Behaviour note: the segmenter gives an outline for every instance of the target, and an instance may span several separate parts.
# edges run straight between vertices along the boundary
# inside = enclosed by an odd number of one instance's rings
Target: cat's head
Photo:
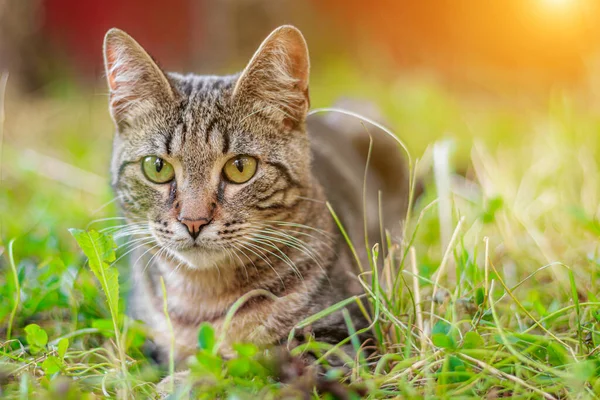
[[[304,123],[309,106],[308,88],[309,62],[307,47],[302,34],[294,27],[282,26],[271,33],[258,49],[242,73],[230,76],[201,76],[164,73],[140,45],[123,31],[112,29],[106,35],[104,45],[105,64],[110,96],[110,111],[117,128],[114,143],[112,167],[112,184],[126,216],[132,224],[130,233],[146,233],[168,254],[186,262],[190,267],[205,268],[227,257],[232,248],[243,246],[244,240],[273,221],[287,218],[294,214],[311,181],[309,145]]]

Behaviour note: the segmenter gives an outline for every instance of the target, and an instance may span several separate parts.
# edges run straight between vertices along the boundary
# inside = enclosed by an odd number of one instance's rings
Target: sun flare
[[[540,0],[541,5],[546,8],[553,11],[564,11],[572,9],[576,7],[577,0]]]
[[[575,0],[542,0],[543,3],[550,7],[567,7],[573,4]]]

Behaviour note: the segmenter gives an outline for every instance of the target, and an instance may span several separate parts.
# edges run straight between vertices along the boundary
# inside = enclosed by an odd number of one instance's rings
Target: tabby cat
[[[163,72],[142,47],[124,32],[113,28],[105,36],[104,57],[110,96],[110,113],[116,125],[112,163],[112,183],[128,225],[121,233],[133,235],[139,246],[132,260],[132,292],[129,306],[130,314],[149,325],[160,360],[167,360],[172,338],[163,307],[162,279],[165,283],[169,318],[174,331],[176,360],[181,361],[196,350],[198,325],[207,320],[220,332],[228,309],[242,296],[251,293],[232,319],[220,352],[227,354],[232,343],[248,340],[261,346],[283,342],[297,322],[341,300],[363,292],[357,277],[357,262],[326,205],[328,200],[355,244],[361,264],[368,265],[364,243],[363,215],[367,216],[366,231],[375,243],[381,236],[378,191],[384,193],[381,211],[386,227],[397,227],[405,208],[406,168],[394,141],[380,134],[375,142],[368,176],[367,207],[363,209],[363,182],[370,138],[360,122],[345,130],[335,129],[325,118],[307,117],[309,106],[309,57],[306,43],[298,28],[283,26],[270,33],[242,72],[231,76],[199,76]],[[341,311],[315,322],[308,333],[320,340],[336,342],[348,335]],[[366,319],[357,309],[350,309],[356,328],[366,326]]]

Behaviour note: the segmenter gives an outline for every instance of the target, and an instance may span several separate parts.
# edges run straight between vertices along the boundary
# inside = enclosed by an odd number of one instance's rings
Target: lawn
[[[423,194],[416,198],[401,238],[387,238],[392,255],[381,272],[363,275],[366,295],[353,299],[372,311],[377,354],[370,358],[345,356],[346,369],[327,366],[327,354],[340,352],[339,347],[315,343],[290,348],[290,354],[265,353],[248,344],[237,345],[238,358],[223,361],[214,350],[219,340],[207,325],[199,333],[199,351],[190,368],[198,398],[293,398],[303,395],[328,398],[442,398],[446,397],[591,398],[600,393],[600,301],[598,295],[600,174],[599,165],[600,106],[591,89],[574,92],[557,90],[514,101],[509,92],[475,93],[449,88],[433,78],[414,76],[386,83],[331,66],[314,75],[311,90],[313,107],[330,106],[341,93],[370,99],[378,104],[393,130],[409,149],[415,181],[422,182]],[[108,180],[112,129],[104,88],[90,90],[67,84],[49,86],[35,96],[19,94],[9,83],[5,96],[1,162],[2,190],[0,196],[0,396],[10,398],[122,398],[159,396],[161,377],[172,373],[170,367],[158,368],[143,356],[144,327],[124,317],[127,288],[127,242],[114,243],[108,228],[119,223]],[[297,356],[309,348],[323,356],[318,360],[325,375],[317,378],[299,368]]]

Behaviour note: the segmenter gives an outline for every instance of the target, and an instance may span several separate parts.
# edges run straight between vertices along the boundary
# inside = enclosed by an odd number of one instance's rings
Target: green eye
[[[160,158],[155,156],[146,156],[142,161],[142,168],[143,172],[147,179],[152,182],[160,184],[170,182],[174,177],[175,173],[172,165]]]
[[[253,177],[257,168],[257,162],[256,158],[250,156],[240,155],[242,156],[237,156],[227,161],[223,169],[223,174],[230,182],[238,184],[245,183]]]

